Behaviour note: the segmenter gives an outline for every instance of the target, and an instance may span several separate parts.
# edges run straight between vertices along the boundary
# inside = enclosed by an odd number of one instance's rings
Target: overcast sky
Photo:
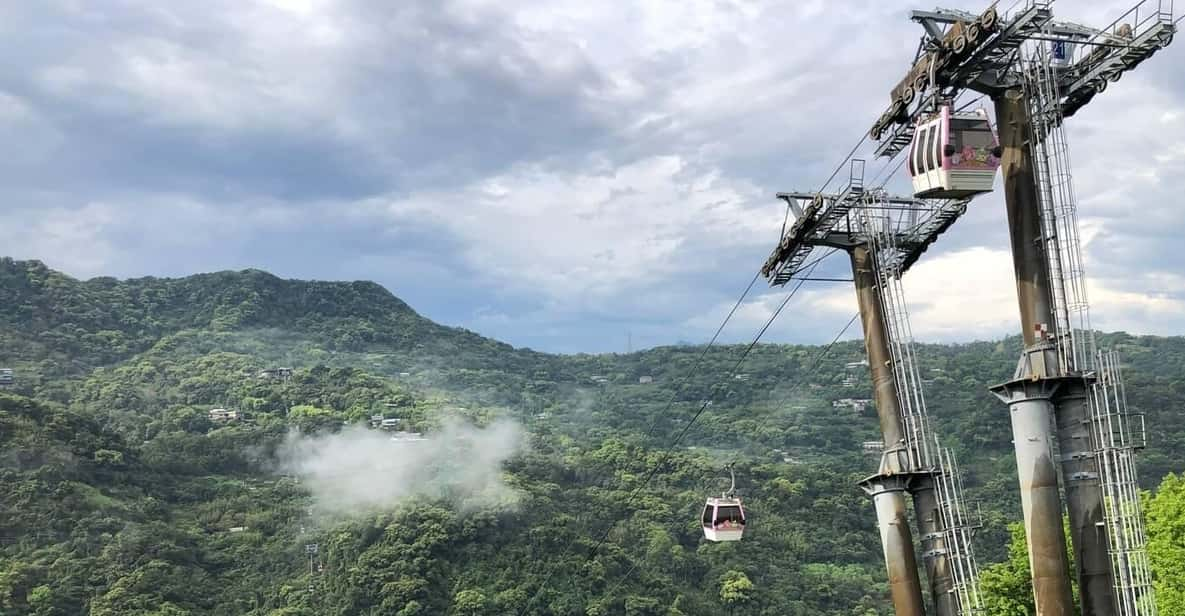
[[[916,2],[792,0],[449,1],[445,0],[211,0],[192,2],[51,0],[0,5],[0,254],[37,259],[77,277],[180,276],[209,270],[260,268],[288,278],[377,281],[434,321],[466,327],[517,345],[552,351],[616,351],[668,343],[705,340],[771,250],[783,221],[775,191],[816,189],[880,113],[915,49],[921,29],[906,18]],[[1185,44],[1178,43],[1114,84],[1068,123],[1096,327],[1159,334],[1185,334],[1185,280],[1180,238],[1185,228]],[[916,335],[923,340],[961,341],[999,337],[1019,330],[1002,201],[983,197],[906,278]],[[826,342],[856,310],[847,284],[813,283],[793,301],[766,338],[773,341]],[[733,341],[750,338],[782,296],[760,287],[724,336]],[[1128,3],[1059,0],[1057,16],[1102,26],[1122,13]],[[823,268],[842,276],[848,264],[836,255]],[[979,10],[984,2],[953,4]]]

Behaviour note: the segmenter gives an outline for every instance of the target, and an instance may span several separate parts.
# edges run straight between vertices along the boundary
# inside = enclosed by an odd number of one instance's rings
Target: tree
[[[31,609],[31,613],[37,616],[47,616],[54,613],[53,604],[54,602],[52,589],[47,585],[40,585],[30,590],[27,597],[27,603]]]
[[[722,602],[730,608],[730,612],[738,606],[746,604],[751,600],[750,594],[754,588],[753,584],[744,572],[734,570],[730,570],[721,577],[721,587],[719,595]]]
[[[653,597],[633,596],[628,596],[625,601],[625,612],[626,616],[660,616],[661,612],[661,606],[659,601]]]
[[[987,567],[981,572],[980,585],[986,612],[995,616],[1028,616],[1034,609],[1030,568],[1024,529],[1022,523],[1014,523],[1009,526],[1011,539],[1009,543],[1007,560]]]
[[[1007,561],[989,566],[983,570],[980,577],[980,585],[986,611],[994,616],[1027,616],[1035,611],[1030,567],[1024,526],[1020,523],[1009,524],[1010,538]],[[1077,605],[1079,594],[1076,579],[1070,579],[1071,588],[1074,604]],[[1063,521],[1063,529],[1067,546],[1071,545],[1068,516]],[[1068,554],[1068,571],[1073,572],[1075,567],[1072,549]]]
[[[459,616],[479,616],[485,613],[487,603],[485,595],[480,590],[470,589],[459,591],[454,597],[453,602],[453,612]]]
[[[1147,501],[1147,528],[1149,537],[1148,548],[1154,576],[1157,604],[1160,614],[1185,614],[1185,569],[1181,568],[1185,560],[1185,479],[1175,474],[1169,474],[1162,482],[1155,496]]]

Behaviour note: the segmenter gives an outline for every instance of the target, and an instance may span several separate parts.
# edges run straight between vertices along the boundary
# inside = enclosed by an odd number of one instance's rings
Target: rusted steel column
[[[924,616],[925,612],[912,534],[906,514],[905,492],[910,484],[908,453],[905,448],[905,432],[900,412],[893,374],[882,305],[877,286],[873,258],[866,246],[857,246],[850,250],[852,268],[876,403],[885,449],[878,475],[868,478],[861,486],[873,497],[882,541],[892,600],[897,616]]]
[[[1020,89],[1014,89],[994,98],[1000,142],[1003,152],[1001,159],[1006,206],[1024,343],[1027,348],[1043,340],[1042,331],[1048,331],[1052,315],[1049,278],[1044,251],[1044,238],[1041,227],[1040,207],[1029,142],[1032,134],[1025,99]]]
[[[1089,383],[1085,378],[1066,377],[1055,396],[1055,410],[1061,469],[1070,524],[1070,534],[1075,556],[1076,573],[1079,586],[1082,616],[1110,616],[1116,613],[1117,607],[1109,550],[1109,541],[1103,522],[1103,497],[1098,464],[1094,451],[1089,403],[1087,399]]]
[[[897,455],[890,456],[890,471],[899,472],[906,468],[904,457],[905,432],[899,406],[893,374],[882,305],[876,281],[873,258],[867,246],[859,245],[850,250],[852,270],[864,336],[874,397],[886,452],[899,451]]]
[[[1004,194],[1012,247],[1012,260],[1017,280],[1017,297],[1026,350],[1015,379],[1032,381],[1025,389],[1059,390],[1056,399],[1032,399],[1031,403],[1011,404],[1014,432],[1018,413],[1027,413],[1034,417],[1051,412],[1057,423],[1057,443],[1062,455],[1061,462],[1082,602],[1082,616],[1108,616],[1114,612],[1114,596],[1106,533],[1094,524],[1102,519],[1102,494],[1090,439],[1090,417],[1083,378],[1064,378],[1052,386],[1049,380],[1063,376],[1063,366],[1058,366],[1056,353],[1050,352],[1045,333],[1052,331],[1052,299],[1044,236],[1030,141],[1034,139],[1024,94],[1016,88],[994,98],[1001,147],[1005,148],[1001,166],[1004,170]],[[1064,544],[1061,503],[1056,504],[1056,529],[1051,520],[1037,520],[1030,529],[1030,510],[1026,509],[1025,527],[1030,536],[1040,528],[1047,528]],[[1013,400],[1030,396],[1006,385],[997,391],[1001,398]],[[1026,469],[1020,467],[1021,444],[1017,436],[1017,464],[1024,499]],[[1052,503],[1038,505],[1033,516],[1055,515]],[[1037,537],[1037,544],[1052,550],[1047,538]],[[1051,569],[1042,574],[1050,579],[1063,577]],[[1045,473],[1044,467],[1031,471],[1036,478]],[[1052,476],[1053,493],[1057,494],[1057,476]],[[1050,591],[1057,597],[1064,594],[1059,587]],[[1037,558],[1030,540],[1030,560]],[[1049,507],[1049,513],[1038,513],[1044,507]],[[1043,601],[1038,596],[1038,615]]]

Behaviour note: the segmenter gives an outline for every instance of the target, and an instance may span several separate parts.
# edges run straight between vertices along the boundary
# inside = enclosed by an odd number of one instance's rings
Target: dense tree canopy
[[[0,366],[14,368],[17,384],[0,398],[0,614],[256,615],[371,614],[541,615],[888,614],[887,590],[871,506],[855,484],[876,466],[859,445],[878,436],[874,410],[832,406],[840,398],[871,398],[867,377],[844,366],[863,357],[859,342],[838,343],[825,357],[813,346],[759,345],[736,376],[728,375],[740,348],[665,347],[627,354],[557,356],[520,349],[432,323],[374,284],[290,282],[256,271],[164,279],[77,281],[33,262],[0,260]],[[419,492],[388,508],[326,513],[317,509],[309,484],[277,462],[293,434],[342,433],[374,417],[398,417],[399,429],[434,436],[456,421],[487,427],[507,420],[524,427],[526,443],[497,472],[514,497],[493,502],[461,499],[451,487]],[[1025,614],[1028,589],[1023,540],[1007,529],[1019,516],[1006,413],[986,388],[1011,373],[1019,341],[920,347],[930,405],[944,439],[964,459],[970,500],[983,503],[984,525],[976,549],[987,562],[983,582],[996,614]],[[1178,444],[1185,435],[1185,339],[1104,336],[1128,358],[1128,395],[1156,428],[1143,462],[1145,487],[1153,488],[1164,474],[1185,467]],[[1185,495],[1180,478],[1168,477],[1148,505],[1151,547],[1164,614],[1180,610],[1185,583],[1167,564],[1185,559]],[[728,487],[724,464],[735,463],[751,523],[740,545],[703,542],[698,520],[705,497]],[[677,448],[670,445],[705,399],[713,403]],[[462,452],[430,463],[444,467],[481,452]],[[212,408],[239,412],[232,420],[211,416]]]

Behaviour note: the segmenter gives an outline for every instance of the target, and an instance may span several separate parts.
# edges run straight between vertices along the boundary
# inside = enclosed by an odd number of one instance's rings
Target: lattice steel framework
[[[929,246],[965,212],[968,200],[930,200],[890,195],[880,188],[866,188],[863,177],[864,161],[852,161],[847,184],[837,193],[778,193],[778,197],[786,201],[795,219],[761,270],[772,286],[781,286],[797,275],[816,246],[825,246],[850,249],[856,246],[867,246],[875,264],[875,278],[890,355],[895,395],[906,437],[899,450],[887,449],[883,456],[901,456],[891,464],[882,460],[881,471],[892,468],[932,479],[937,502],[943,553],[951,573],[956,613],[963,616],[982,615],[982,603],[978,587],[978,569],[971,540],[976,527],[964,504],[962,482],[952,451],[942,447],[930,424],[901,277]]]
[[[1021,65],[1035,139],[1031,145],[1046,240],[1046,251],[1056,330],[1054,336],[1061,374],[1081,376],[1090,382],[1089,406],[1094,438],[1092,445],[1098,465],[1117,607],[1119,616],[1156,615],[1134,452],[1144,446],[1143,415],[1134,417],[1128,411],[1116,352],[1099,353],[1091,323],[1069,150],[1064,132],[1058,74],[1060,65],[1049,44],[1031,44],[1022,49]]]
[[[977,526],[965,508],[962,479],[953,452],[942,446],[931,425],[904,292],[901,282],[903,261],[897,256],[903,253],[895,243],[898,237],[911,237],[910,229],[916,228],[917,222],[909,217],[894,216],[883,192],[872,192],[867,197],[867,206],[855,210],[857,220],[877,263],[876,274],[893,361],[892,366],[900,408],[905,424],[911,467],[933,472],[946,553],[953,579],[957,613],[966,616],[984,614],[978,583],[978,568],[971,539]]]
[[[1033,135],[1026,139],[1033,161],[1037,196],[1010,193],[1009,206],[1040,216],[1037,240],[1013,245],[1044,247],[1040,257],[1019,254],[1017,263],[1038,263],[1048,276],[1050,315],[1036,320],[1040,330],[1053,329],[1038,341],[1053,344],[1052,372],[1024,375],[1052,385],[1034,390],[1053,392],[1059,383],[1085,383],[1091,444],[1087,451],[1071,451],[1069,460],[1097,458],[1107,536],[1119,613],[1125,616],[1154,614],[1133,454],[1143,446],[1143,418],[1128,413],[1118,361],[1114,354],[1098,354],[1090,319],[1069,154],[1061,124],[1112,83],[1169,44],[1177,28],[1172,0],[1143,0],[1107,27],[1098,29],[1053,19],[1052,0],[1017,0],[1005,10],[994,3],[980,15],[958,10],[915,11],[911,18],[926,29],[909,72],[890,92],[890,105],[870,129],[877,156],[894,160],[910,143],[918,120],[971,90],[995,98],[1023,90]],[[847,186],[835,193],[779,193],[796,217],[761,270],[773,286],[782,285],[798,274],[815,246],[873,248],[879,295],[906,444],[907,460],[897,466],[907,470],[935,469],[947,544],[969,556],[952,563],[960,613],[973,613],[979,605],[974,558],[969,541],[973,529],[961,500],[961,484],[953,457],[931,436],[899,277],[965,212],[970,199],[941,201],[891,196],[863,184],[863,161],[854,161]],[[1080,485],[1070,513],[1082,522],[1083,502],[1098,502],[1099,496],[1083,496]],[[1074,418],[1072,395],[1057,401],[1060,419]],[[1040,298],[1022,298],[1022,320],[1034,317]],[[1027,349],[1025,357],[1036,361],[1044,351]],[[1057,437],[1067,443],[1080,439],[1069,431]],[[1075,480],[1093,473],[1073,471]]]

